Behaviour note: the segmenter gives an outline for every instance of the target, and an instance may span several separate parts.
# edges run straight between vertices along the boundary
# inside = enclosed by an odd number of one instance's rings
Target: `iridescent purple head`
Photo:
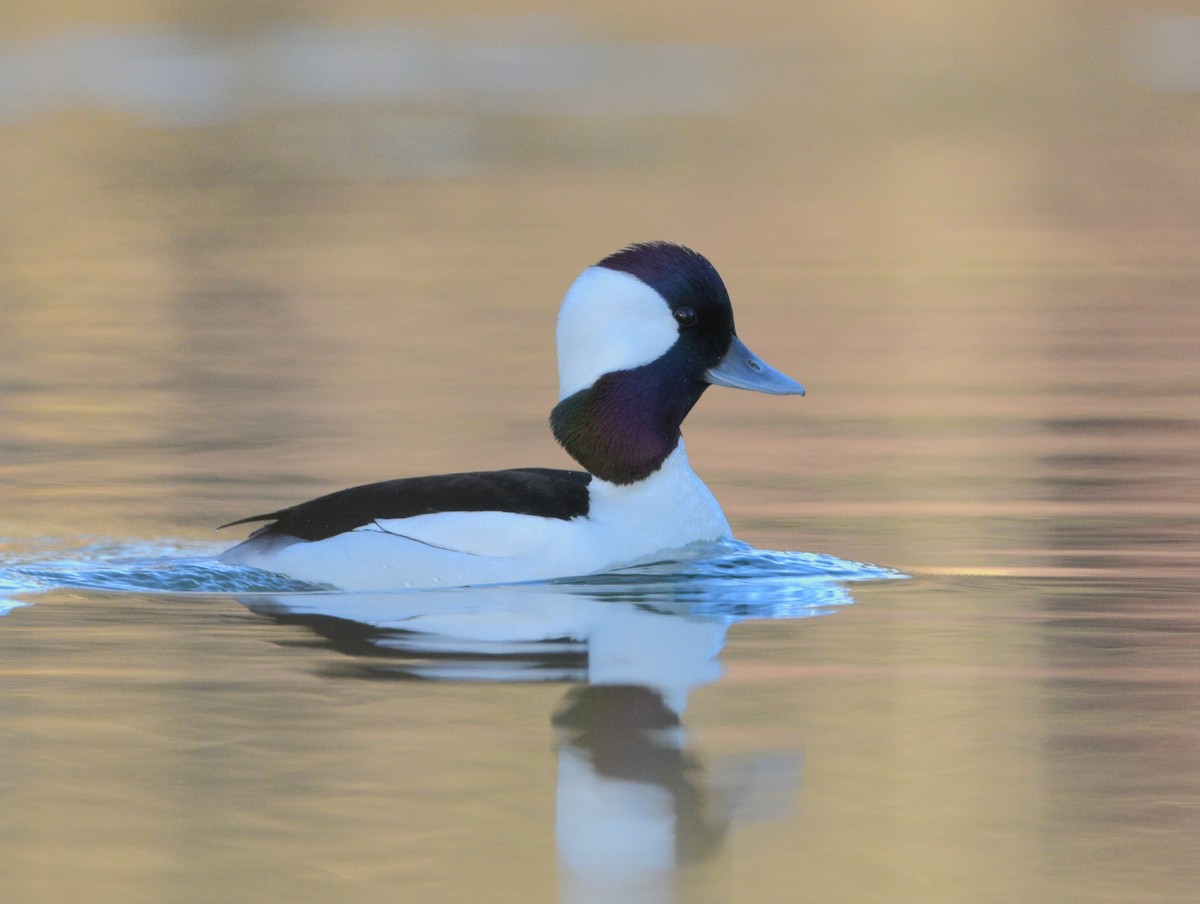
[[[778,394],[803,393],[803,387],[758,360],[736,337],[730,300],[721,277],[705,257],[683,246],[655,242],[629,246],[584,271],[565,296],[558,322],[560,401],[549,418],[555,437],[576,460],[595,476],[612,483],[629,484],[652,475],[679,444],[681,423],[709,384],[716,383]]]

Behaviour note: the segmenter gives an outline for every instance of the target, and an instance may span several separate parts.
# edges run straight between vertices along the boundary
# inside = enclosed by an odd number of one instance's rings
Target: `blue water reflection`
[[[326,647],[347,657],[344,664],[327,670],[327,677],[465,682],[556,682],[571,685],[553,713],[546,714],[557,734],[556,833],[563,901],[668,900],[681,881],[722,882],[711,873],[733,820],[757,816],[791,798],[799,782],[799,751],[757,750],[712,767],[689,740],[682,718],[693,690],[721,676],[718,658],[731,625],[746,619],[792,619],[828,615],[853,602],[849,587],[856,581],[904,577],[895,571],[821,555],[762,551],[736,541],[717,545],[698,558],[653,563],[602,575],[541,583],[384,593],[317,591],[257,570],[229,567],[179,548],[98,544],[65,557],[32,558],[0,566],[0,588],[7,588],[12,605],[36,601],[38,591],[67,587],[103,592],[163,593],[164,603],[180,594],[231,595],[253,612],[282,624],[304,626]]]
[[[564,901],[671,900],[680,881],[721,882],[711,874],[733,819],[762,813],[762,801],[781,802],[791,797],[799,783],[800,752],[759,750],[712,769],[690,742],[682,719],[692,690],[721,676],[718,659],[730,626],[744,619],[804,618],[830,614],[853,602],[847,583],[866,578],[899,577],[898,573],[827,557],[763,552],[732,543],[724,555],[689,563],[666,563],[585,579],[524,585],[392,593],[312,593],[240,595],[239,600],[254,612],[285,623],[306,625],[330,648],[353,657],[355,664],[334,671],[339,676],[449,681],[562,682],[573,683],[550,718],[557,732],[556,836]]]
[[[729,625],[744,619],[801,618],[827,614],[853,601],[848,586],[851,581],[902,577],[892,570],[819,555],[758,551],[736,541],[719,546],[720,553],[696,560],[655,563],[605,574],[550,582],[387,593],[318,592],[239,594],[238,599],[254,612],[284,621],[304,624],[341,652],[371,653],[370,673],[444,680],[561,681],[646,685],[666,697],[677,712],[682,712],[690,689],[718,677],[716,658]]]

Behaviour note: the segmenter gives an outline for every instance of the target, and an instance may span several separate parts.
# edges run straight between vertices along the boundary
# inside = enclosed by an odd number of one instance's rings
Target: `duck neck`
[[[679,444],[681,424],[708,384],[700,380],[656,372],[662,367],[657,362],[637,368],[605,374],[592,385],[565,398],[556,405],[550,416],[550,425],[556,439],[577,462],[598,478],[619,485],[631,484],[646,478],[658,470]]]

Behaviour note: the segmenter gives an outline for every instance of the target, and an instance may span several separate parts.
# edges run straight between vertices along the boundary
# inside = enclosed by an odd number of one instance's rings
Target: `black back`
[[[487,472],[474,472],[398,479],[348,488],[271,513],[237,520],[221,527],[260,521],[274,522],[258,529],[250,536],[279,535],[315,542],[384,519],[397,519],[432,513],[497,511],[567,520],[588,514],[588,485],[592,476],[584,472],[542,468],[525,468]]]

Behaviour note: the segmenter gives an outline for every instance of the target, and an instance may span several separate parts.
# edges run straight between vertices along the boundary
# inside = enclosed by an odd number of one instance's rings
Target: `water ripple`
[[[737,540],[706,546],[683,559],[656,561],[601,574],[520,585],[527,592],[565,592],[646,605],[685,605],[695,613],[739,617],[793,617],[820,612],[852,601],[844,584],[856,581],[883,580],[907,577],[896,570],[821,554],[759,550]],[[104,542],[74,548],[33,551],[0,559],[0,615],[33,601],[37,594],[65,588],[113,592],[189,594],[319,595],[332,589],[252,568],[224,564],[211,557],[217,550],[205,545]],[[463,593],[465,588],[432,591],[395,591],[395,595],[422,593]]]
[[[326,588],[252,568],[228,566],[205,554],[211,551],[207,545],[201,548],[170,544],[103,542],[67,550],[59,549],[0,559],[0,598],[18,594],[35,594],[63,588],[127,592],[202,593],[309,592]]]

